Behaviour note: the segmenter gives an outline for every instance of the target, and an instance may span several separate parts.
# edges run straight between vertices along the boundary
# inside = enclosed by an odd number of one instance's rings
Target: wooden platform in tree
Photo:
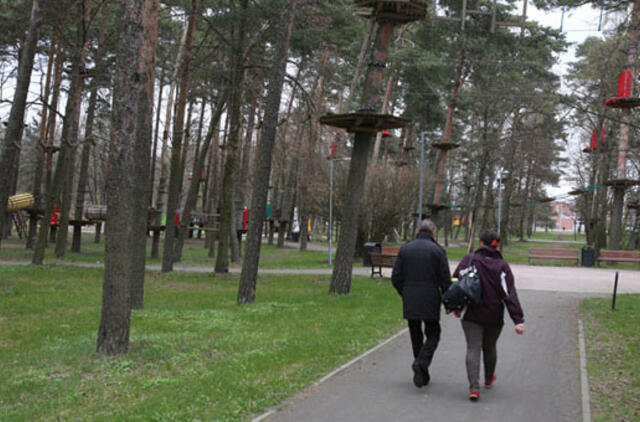
[[[607,106],[614,108],[633,108],[640,107],[640,98],[636,97],[613,97],[606,100],[604,104]]]
[[[371,13],[363,17],[372,18],[400,23],[406,23],[424,19],[427,15],[428,7],[424,1],[416,0],[355,0],[356,5],[360,7],[364,7],[373,9]]]
[[[460,144],[448,142],[440,142],[436,143],[432,143],[431,146],[434,148],[442,150],[449,150],[456,149],[460,147]]]
[[[611,186],[617,188],[623,188],[625,189],[634,186],[640,185],[640,180],[622,179],[614,179],[606,181],[603,184],[606,186]]]
[[[355,113],[337,114],[328,114],[320,117],[319,121],[323,124],[344,129],[352,133],[358,133],[362,132],[371,133],[376,133],[386,129],[391,129],[402,128],[408,124],[409,120],[386,114],[381,114],[360,112]]]

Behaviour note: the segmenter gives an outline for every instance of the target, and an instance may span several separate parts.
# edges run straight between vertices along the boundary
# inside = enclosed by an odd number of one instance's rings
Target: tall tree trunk
[[[384,98],[382,104],[382,114],[387,114],[389,106],[389,101],[394,82],[393,74],[391,72],[388,76],[386,84]],[[374,162],[378,161],[380,146],[382,139],[382,132],[377,132],[376,135],[372,157]],[[408,25],[404,25],[398,30],[398,35],[395,41],[397,43],[401,40],[404,33]],[[390,69],[395,69],[395,60],[391,64]]]
[[[155,178],[157,157],[157,149],[159,134],[159,128],[162,103],[162,99],[166,69],[163,66],[158,82],[158,95],[156,108],[155,127],[153,135],[152,156],[151,163],[150,186],[151,193],[150,198],[150,207],[153,207],[153,194],[155,182]],[[159,212],[162,210],[156,210]]]
[[[154,225],[159,227],[162,223],[162,211],[165,206],[165,197],[167,194],[167,187],[169,174],[168,163],[167,164],[169,131],[171,125],[174,100],[177,81],[180,70],[180,64],[186,40],[188,25],[185,25],[174,67],[174,71],[169,82],[169,93],[167,99],[166,112],[164,122],[164,127],[162,141],[162,146],[160,160],[160,173],[155,205],[156,215]],[[156,229],[153,233],[151,259],[157,259],[159,255],[160,232]],[[173,217],[166,215],[165,229],[173,221]]]
[[[24,117],[28,92],[40,28],[42,21],[40,0],[33,0],[31,14],[26,39],[19,62],[16,86],[5,135],[0,162],[0,180],[6,181],[0,184],[0,246],[2,235],[10,223],[6,210],[10,186],[5,182],[12,179],[12,173],[18,170],[13,168],[20,151],[20,137],[24,123]]]
[[[61,42],[57,42],[53,90],[50,107],[50,113],[48,117],[47,128],[47,142],[46,149],[45,172],[44,189],[41,201],[41,206],[46,206],[46,198],[48,198],[52,180],[54,142],[55,138],[58,103],[62,79],[62,73],[64,64],[63,59],[64,54],[62,53]],[[48,221],[42,220],[44,224],[48,224]],[[58,38],[54,33],[54,39]]]
[[[441,144],[450,143],[452,134],[454,117],[457,104],[458,96],[465,79],[463,73],[465,62],[465,51],[463,47],[460,52],[454,85],[453,85],[444,129]],[[448,149],[441,149],[439,159],[434,190],[433,203],[439,204],[445,181],[444,180],[446,173],[446,166]]]
[[[47,121],[49,101],[49,95],[51,88],[51,82],[53,69],[53,65],[56,52],[56,42],[52,41],[49,54],[47,68],[42,111],[39,132],[39,139],[37,147],[37,153],[36,166],[34,176],[33,188],[32,189],[35,201],[34,207],[37,211],[42,207],[42,180],[46,146],[47,140]],[[26,249],[33,249],[35,236],[37,232],[38,212],[30,212],[29,231],[26,243]]]
[[[130,258],[132,262],[130,284],[130,304],[133,309],[139,309],[143,307],[147,230],[149,219],[148,211],[152,189],[150,185],[143,182],[151,179],[150,154],[153,125],[153,101],[155,74],[155,59],[158,40],[158,26],[159,0],[144,0],[142,45],[140,51],[139,72],[141,79],[141,87],[138,93],[135,154],[136,166],[136,178],[138,182],[134,187],[134,220],[137,224],[130,226],[133,233],[133,247],[130,253]]]
[[[239,304],[252,303],[255,299],[255,294],[264,217],[266,207],[273,156],[273,151],[276,139],[278,118],[290,41],[293,31],[296,6],[296,0],[290,0],[289,5],[284,14],[275,51],[275,61],[272,74],[269,81],[269,89],[266,100],[264,121],[258,147],[258,154],[249,217],[247,238],[237,300]]]
[[[491,151],[488,140],[489,110],[488,105],[485,104],[483,114],[482,145],[480,162],[478,164],[479,169],[476,184],[476,189],[474,197],[471,215],[473,220],[469,242],[468,252],[473,251],[474,237],[478,224],[478,215],[484,192],[486,173],[486,171],[490,158]]]
[[[363,40],[360,51],[357,64],[354,73],[353,77],[349,86],[349,93],[347,98],[339,108],[339,112],[343,113],[350,108],[355,95],[356,88],[358,84],[364,63],[365,57],[371,41],[375,27],[375,19],[369,19],[365,37]]]
[[[146,197],[136,197],[141,193],[148,190],[147,184],[136,179],[140,174],[138,167],[146,167],[148,177],[149,149],[143,155],[144,145],[150,144],[150,126],[141,123],[151,122],[145,114],[151,114],[151,92],[148,88],[153,84],[153,68],[145,68],[149,63],[150,56],[155,54],[152,35],[157,24],[158,0],[122,0],[122,29],[120,33],[120,49],[117,60],[117,72],[114,96],[113,123],[113,139],[110,146],[110,168],[107,187],[107,205],[110,213],[106,228],[105,265],[101,319],[97,341],[97,352],[105,354],[116,354],[128,351],[131,309],[130,297],[132,277],[137,274],[135,250],[139,245],[135,238],[145,229],[145,217],[140,212],[140,205],[147,205]],[[142,141],[142,134],[148,135],[149,139]]]
[[[232,44],[231,93],[229,111],[229,120],[230,124],[227,142],[225,148],[226,161],[224,166],[223,185],[220,222],[220,236],[215,269],[215,273],[227,273],[229,268],[229,255],[232,238],[232,212],[234,212],[234,196],[239,134],[241,111],[242,90],[244,75],[244,54],[246,35],[246,27],[248,20],[246,13],[248,6],[248,0],[240,0],[240,16],[237,27],[233,29]]]
[[[98,41],[98,48],[94,59],[95,65],[94,69],[95,73],[91,83],[91,89],[89,102],[87,112],[84,141],[81,155],[80,170],[76,198],[76,207],[74,212],[76,223],[74,227],[71,251],[75,252],[80,252],[81,248],[81,225],[79,224],[83,219],[86,192],[91,148],[95,141],[93,137],[93,132],[94,122],[98,98],[98,93],[99,81],[102,75],[104,69],[102,56],[106,39],[106,22],[107,16],[106,11],[106,7],[103,7],[102,12],[103,21],[100,26],[100,33]]]
[[[215,110],[212,110],[212,117],[207,135],[203,145],[198,155],[194,157],[193,176],[190,183],[181,217],[179,235],[178,241],[176,247],[176,257],[179,259],[191,220],[191,216],[196,206],[199,188],[201,184],[199,175],[204,166],[206,158],[209,157],[209,149],[226,103],[226,91],[219,96]]]
[[[38,238],[32,259],[33,264],[42,264],[50,226],[49,223],[51,219],[53,208],[58,202],[65,186],[68,182],[69,176],[73,177],[72,157],[77,139],[79,112],[79,108],[82,97],[82,84],[81,69],[87,51],[83,23],[77,22],[78,44],[74,48],[74,55],[72,65],[71,82],[67,99],[61,137],[59,154],[54,175],[47,194],[47,200],[44,211],[43,224],[39,227]],[[58,223],[59,230],[56,240],[56,256],[63,257],[66,247],[66,238],[68,227],[64,226],[69,222],[69,200],[67,200],[66,213],[62,212]],[[83,21],[89,17],[89,10],[90,0],[86,0],[82,3]],[[61,205],[61,211],[64,211],[65,207],[64,201]],[[63,225],[66,229],[62,231]],[[59,239],[64,236],[64,240]]]
[[[361,204],[364,188],[367,165],[372,137],[370,133],[359,132],[355,135],[345,199],[342,213],[343,219],[329,294],[348,294],[350,290],[353,264]],[[378,26],[375,43],[373,48],[371,64],[368,70],[363,89],[362,103],[364,108],[378,111],[380,107],[380,101],[379,96],[382,83],[383,69],[375,64],[386,63],[388,49],[395,26],[393,22],[381,21]]]
[[[76,157],[76,150],[78,142],[79,122],[82,103],[82,96],[84,89],[85,81],[81,71],[84,69],[89,46],[88,28],[91,14],[91,4],[92,0],[84,0],[82,4],[82,20],[79,31],[79,50],[74,61],[74,65],[72,71],[73,84],[77,85],[74,95],[68,97],[68,101],[74,101],[73,113],[70,115],[65,114],[65,125],[70,124],[69,137],[62,139],[68,149],[65,162],[61,164],[66,166],[65,176],[62,180],[62,197],[60,207],[60,212],[59,225],[56,240],[55,253],[56,257],[61,258],[65,255],[68,240],[67,236],[69,228],[71,203],[72,202],[73,182]]]
[[[610,249],[618,250],[622,248],[623,226],[623,216],[625,191],[628,187],[627,172],[626,167],[629,148],[630,136],[630,127],[632,120],[631,108],[622,108],[622,119],[620,125],[617,163],[616,174],[616,183],[612,185],[614,189],[613,198],[613,204],[611,212],[610,235]],[[631,72],[631,79],[633,84],[635,77],[635,64],[637,60],[638,52],[638,33],[640,30],[640,0],[634,0],[630,27],[628,31],[627,60],[625,64],[625,70]]]
[[[166,223],[162,267],[163,272],[173,271],[174,255],[174,244],[176,233],[176,227],[174,223],[174,216],[178,208],[181,174],[181,149],[183,137],[184,117],[189,81],[189,75],[191,56],[191,49],[195,28],[196,14],[198,10],[199,0],[192,0],[183,53],[180,64],[180,72],[181,76],[178,101],[176,107],[176,115],[173,134],[169,189],[166,211]]]

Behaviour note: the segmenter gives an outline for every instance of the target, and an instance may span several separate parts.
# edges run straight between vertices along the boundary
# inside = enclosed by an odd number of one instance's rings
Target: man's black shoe
[[[428,370],[423,368],[417,361],[412,364],[412,369],[414,373],[413,382],[416,387],[420,388],[427,385],[430,380],[430,376]]]

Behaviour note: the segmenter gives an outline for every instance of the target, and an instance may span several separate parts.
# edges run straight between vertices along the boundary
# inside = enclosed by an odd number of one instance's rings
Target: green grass
[[[303,269],[328,268],[328,253],[320,251],[301,251],[297,248],[286,247],[280,248],[274,245],[262,244],[261,249],[260,268],[280,268]],[[104,263],[104,236],[102,242],[98,244],[94,243],[92,234],[84,234],[81,253],[73,253],[68,250],[63,260],[71,262]],[[214,267],[215,259],[208,257],[208,251],[203,245],[204,240],[187,239],[184,246],[182,259],[179,265],[206,266]],[[18,238],[14,237],[3,242],[0,251],[0,259],[9,260],[31,260],[32,252],[25,249],[24,242]],[[162,262],[161,258],[153,259],[149,258],[151,249],[150,239],[147,243],[147,264],[158,265]],[[54,245],[50,245],[45,254],[45,262],[56,259],[54,255]],[[69,248],[71,244],[71,236],[69,236]]]
[[[327,252],[306,250],[301,252],[298,248],[285,247],[281,249],[274,245],[262,244],[260,258],[260,268],[267,269],[329,269]],[[528,249],[533,248],[564,248],[579,249],[583,247],[583,243],[570,243],[538,242],[527,241],[519,242],[513,237],[508,245],[503,246],[503,255],[510,264],[528,264]],[[182,259],[179,265],[213,267],[216,259],[208,257],[208,250],[203,247],[203,240],[187,239],[184,246]],[[103,263],[104,243],[97,244],[93,243],[93,234],[83,234],[82,253],[67,252],[63,260],[71,262]],[[31,251],[25,250],[23,241],[15,238],[3,241],[0,251],[0,259],[9,260],[31,260]],[[539,232],[533,234],[532,239],[543,240],[573,240],[573,233],[551,232]],[[451,246],[447,247],[447,252],[449,260],[458,261],[466,255],[466,246],[461,246],[462,241],[450,241]],[[637,264],[623,263],[603,264],[606,268],[627,269],[640,269]],[[574,265],[567,261],[547,261],[537,260],[534,264],[544,266],[559,266]],[[45,263],[55,259],[52,244],[47,250],[45,256]],[[151,265],[161,265],[161,258],[155,259],[147,258],[147,263]],[[361,267],[363,261],[359,258],[354,260],[354,267]],[[147,241],[147,257],[150,255],[151,241]],[[231,264],[232,267],[240,268],[240,264]],[[474,245],[479,246],[477,240]],[[69,236],[69,245],[72,240]]]
[[[640,329],[640,295],[620,295],[617,300],[615,312],[611,311],[611,298],[584,300],[581,307],[581,316],[584,321],[588,364],[588,370],[593,420],[598,422],[611,421],[640,421]]]
[[[328,279],[300,276],[260,276],[255,305],[239,306],[235,303],[238,280],[234,277],[213,277],[208,274],[176,273],[172,274],[148,273],[145,288],[145,308],[132,313],[130,352],[118,357],[106,357],[94,353],[100,314],[102,270],[52,265],[48,266],[0,266],[0,420],[13,421],[51,420],[126,420],[130,421],[207,420],[245,420],[277,403],[397,331],[402,325],[400,299],[388,283],[355,276],[350,296],[334,297],[328,295]]]

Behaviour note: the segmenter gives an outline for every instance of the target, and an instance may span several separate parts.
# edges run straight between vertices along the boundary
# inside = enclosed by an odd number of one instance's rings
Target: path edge
[[[322,377],[305,388],[314,388],[319,386],[346,369],[393,341],[407,332],[408,332],[408,328],[404,328],[390,337],[344,364]],[[274,406],[265,412],[252,419],[251,422],[262,422],[277,412],[276,407]]]
[[[586,365],[587,361],[586,351],[584,337],[584,332],[582,320],[578,319],[578,324],[580,364],[581,382],[582,420],[584,422],[591,422],[590,399],[588,377]]]

